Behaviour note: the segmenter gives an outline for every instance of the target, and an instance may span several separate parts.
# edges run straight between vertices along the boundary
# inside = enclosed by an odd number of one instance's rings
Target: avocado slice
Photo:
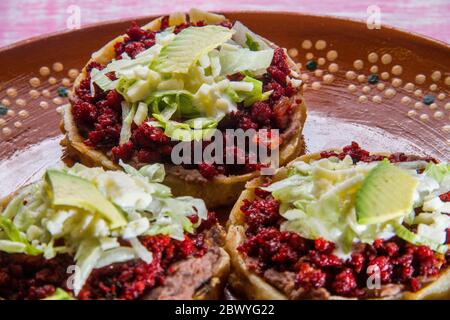
[[[101,194],[94,184],[82,178],[57,170],[48,170],[46,173],[46,178],[49,188],[50,198],[54,206],[70,206],[97,213],[104,217],[107,221],[112,229],[118,228],[127,224],[127,221],[120,211],[109,201]]]
[[[372,169],[364,180],[361,188],[357,191],[355,205],[358,224],[372,224],[381,223],[405,215],[412,209],[414,194],[418,181],[413,177],[403,170],[390,164],[386,159]]]

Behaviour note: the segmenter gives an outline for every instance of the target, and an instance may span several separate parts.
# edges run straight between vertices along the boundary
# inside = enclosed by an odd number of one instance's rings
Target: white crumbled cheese
[[[251,92],[253,89],[253,83],[242,81],[231,81],[230,80],[229,85],[233,90],[238,91],[247,92]]]
[[[142,244],[139,240],[138,238],[130,238],[129,240],[138,257],[148,264],[152,262],[153,257],[151,252],[147,250],[148,249],[144,246]]]
[[[65,222],[70,218],[74,216],[77,212],[74,210],[59,210],[54,214],[52,218],[47,221],[46,226],[47,230],[53,235],[58,235],[62,233],[63,232],[64,222]]]
[[[151,70],[147,67],[141,66],[137,66],[134,70],[135,75],[141,79],[146,80],[148,78],[150,71]]]
[[[94,236],[97,237],[104,237],[108,235],[109,233],[109,228],[106,222],[102,219],[98,219],[95,224],[94,227]]]
[[[104,237],[99,239],[100,245],[103,251],[119,247],[120,245],[117,239],[118,238],[108,237]]]
[[[145,218],[142,218],[137,220],[129,222],[125,228],[123,230],[122,235],[124,239],[128,239],[131,238],[136,237],[144,233],[150,227],[149,220]]]
[[[208,54],[206,54],[202,55],[199,59],[199,62],[200,66],[204,69],[208,68],[210,65],[210,60]]]

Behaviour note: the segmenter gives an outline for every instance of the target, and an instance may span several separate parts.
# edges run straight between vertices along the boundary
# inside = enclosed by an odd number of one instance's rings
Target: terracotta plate
[[[441,160],[450,160],[450,47],[445,44],[387,27],[371,31],[362,23],[334,18],[285,13],[226,13],[231,20],[238,19],[258,33],[289,49],[289,54],[302,65],[304,80],[307,84],[305,98],[310,111],[304,134],[308,153],[326,148],[343,146],[353,140],[357,141],[365,148],[372,150],[401,151],[429,155]],[[60,33],[28,40],[0,50],[1,71],[0,78],[0,165],[1,197],[40,176],[44,168],[60,163],[64,152],[59,145],[59,106],[67,102],[65,87],[70,87],[72,81],[91,53],[118,34],[124,33],[131,21],[119,21],[90,26],[77,31]],[[153,18],[147,17],[137,20],[142,24]]]

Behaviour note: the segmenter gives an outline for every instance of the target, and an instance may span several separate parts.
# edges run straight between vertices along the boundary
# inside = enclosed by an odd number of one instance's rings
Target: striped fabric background
[[[207,10],[256,10],[306,12],[316,14],[334,15],[364,20],[368,18],[367,7],[376,5],[381,9],[381,22],[425,35],[446,42],[450,42],[450,0],[351,0],[347,1],[327,0],[253,0],[249,1],[235,0],[192,0],[188,1],[150,0],[119,0],[115,1],[103,0],[1,0],[0,4],[0,46],[4,46],[20,40],[47,33],[67,29],[67,20],[75,8],[70,5],[75,5],[80,8],[81,26],[92,23],[107,20],[188,10],[191,6]]]

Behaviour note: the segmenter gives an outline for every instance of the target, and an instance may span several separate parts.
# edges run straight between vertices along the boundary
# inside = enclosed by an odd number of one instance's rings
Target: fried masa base
[[[235,204],[231,212],[227,227],[228,228],[225,247],[231,258],[231,265],[232,271],[229,278],[229,284],[235,291],[244,295],[246,299],[279,300],[289,299],[287,295],[270,284],[261,276],[248,269],[245,258],[237,249],[245,240],[245,227],[244,214],[240,209],[245,199],[252,200],[256,198],[254,190],[260,186],[263,182],[261,178],[256,178],[247,183],[246,187]],[[384,296],[376,299],[422,300],[427,299],[450,299],[450,268],[448,267],[440,273],[436,279],[427,284],[420,290],[416,292],[404,291],[391,295]],[[319,153],[300,156],[295,160],[303,161],[308,163],[321,158]],[[278,171],[274,177],[275,181],[283,179],[287,176],[287,170],[283,168]],[[348,299],[350,298],[332,295],[328,299]],[[381,155],[390,156],[386,152]]]
[[[229,205],[237,200],[247,181],[259,176],[259,172],[253,172],[241,175],[233,175],[229,176],[219,175],[211,180],[207,180],[201,176],[197,169],[188,170],[176,165],[165,164],[166,176],[164,183],[170,187],[175,196],[188,195],[204,199],[208,208],[215,208]],[[101,166],[107,169],[116,170],[122,169],[115,162],[104,153],[88,146],[84,143],[84,139],[79,132],[72,116],[71,105],[67,105],[64,109],[63,120],[60,127],[65,137],[60,143],[66,147],[70,157],[88,166]],[[301,134],[306,117],[306,109],[301,92],[290,98],[290,101],[294,106],[290,125],[281,136],[287,137],[280,147],[280,157],[279,162],[281,166],[292,160],[303,152],[304,146]],[[209,24],[216,24],[227,19],[221,15],[200,11],[196,9],[191,9],[188,14],[180,13],[174,13],[169,16],[169,25],[173,26],[187,21],[187,16],[190,22],[203,21]],[[124,39],[124,34],[111,41],[92,55],[92,58],[87,65],[93,60],[105,65],[115,58],[114,44]],[[162,16],[141,27],[148,30],[160,30]],[[74,96],[75,89],[88,74],[85,67],[74,82],[72,93]],[[298,72],[298,66],[288,57],[287,61],[291,69]],[[268,44],[276,49],[276,45],[266,40]],[[294,103],[298,99],[302,100],[300,104]]]
[[[165,285],[153,288],[141,298],[144,300],[153,300],[157,299],[162,300],[216,300],[221,298],[230,272],[230,258],[228,254],[222,247],[224,246],[225,234],[223,227],[218,224],[205,231],[205,241],[208,246],[208,250],[203,257],[195,258],[194,257],[179,261],[170,266],[174,269],[174,273],[167,275]],[[0,199],[0,212],[5,208],[12,199],[19,191],[3,199]],[[179,282],[181,280],[189,285],[183,287]],[[4,300],[1,296],[0,300]]]

